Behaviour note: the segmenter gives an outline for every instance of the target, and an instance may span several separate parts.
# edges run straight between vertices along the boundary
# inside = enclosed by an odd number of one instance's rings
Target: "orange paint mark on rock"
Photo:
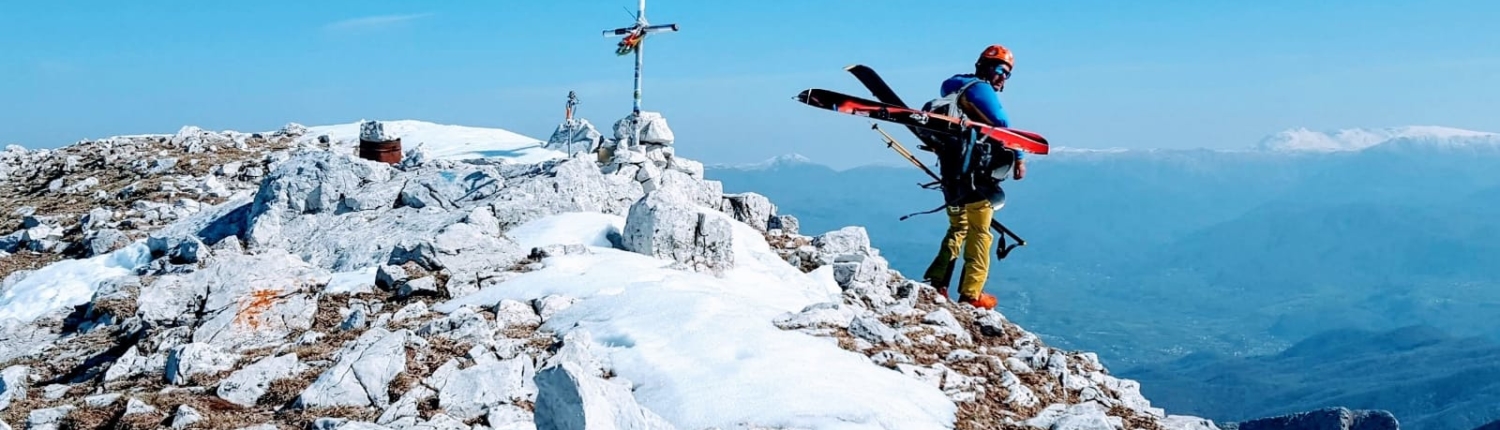
[[[278,296],[279,290],[263,289],[254,291],[239,300],[239,308],[234,321],[234,326],[247,327],[253,330],[260,328],[262,315],[281,299]]]

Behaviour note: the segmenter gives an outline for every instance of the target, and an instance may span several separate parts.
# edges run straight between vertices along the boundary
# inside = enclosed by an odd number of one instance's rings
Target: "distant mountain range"
[[[1402,427],[1416,429],[1472,429],[1500,417],[1500,347],[1500,343],[1485,337],[1455,337],[1429,326],[1409,326],[1389,331],[1335,330],[1315,335],[1275,355],[1232,357],[1208,352],[1192,354],[1176,361],[1122,371],[1141,381],[1144,393],[1154,401],[1180,408],[1183,412],[1232,421],[1336,406],[1388,410],[1400,420]]]
[[[1286,130],[1264,138],[1257,147],[1264,150],[1331,152],[1336,151],[1357,151],[1395,141],[1422,142],[1467,145],[1477,144],[1492,145],[1500,142],[1499,134],[1435,126],[1410,126],[1378,129],[1348,129],[1331,132],[1314,131],[1303,128]]]
[[[1227,357],[1275,355],[1309,337],[1340,329],[1382,332],[1422,324],[1457,337],[1500,337],[1493,315],[1500,306],[1500,168],[1500,136],[1430,126],[1326,133],[1289,131],[1244,150],[1068,150],[1032,157],[1026,180],[1006,183],[1008,204],[996,217],[1029,241],[1003,261],[995,262],[988,287],[1005,313],[1058,345],[1094,351],[1117,368],[1142,368],[1207,352]],[[915,186],[928,179],[916,168],[872,166],[839,171],[790,156],[748,168],[712,167],[707,176],[723,181],[727,192],[755,191],[771,197],[784,213],[800,217],[802,230],[815,233],[851,223],[865,225],[895,267],[905,273],[921,273],[932,257],[947,222],[940,213],[899,221],[900,216],[939,205],[939,193]],[[1173,378],[1166,388],[1188,392],[1209,382]],[[1424,370],[1439,379],[1452,371],[1436,365]],[[1283,383],[1285,391],[1310,388]],[[1204,416],[1221,420],[1257,417]]]

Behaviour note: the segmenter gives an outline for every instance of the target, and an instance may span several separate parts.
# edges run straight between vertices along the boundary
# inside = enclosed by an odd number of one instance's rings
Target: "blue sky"
[[[682,32],[650,37],[646,50],[645,109],[664,112],[677,134],[680,153],[711,163],[750,162],[794,151],[835,167],[894,160],[864,119],[801,107],[790,98],[803,88],[820,87],[866,94],[841,68],[854,62],[873,65],[912,103],[933,97],[942,78],[970,70],[973,58],[985,45],[1002,42],[1016,51],[1018,67],[1002,98],[1016,127],[1044,133],[1058,145],[1080,147],[1244,147],[1289,126],[1328,129],[1425,124],[1500,132],[1500,33],[1490,29],[1500,4],[1488,1],[1228,1],[914,2],[833,0],[757,2],[650,0],[647,17],[654,23],[680,23]],[[413,2],[379,1],[253,2],[147,1],[6,2],[0,13],[0,142],[44,148],[116,134],[172,132],[184,124],[245,131],[272,130],[291,120],[309,125],[403,118],[503,128],[544,139],[561,119],[565,94],[575,89],[582,100],[579,115],[605,125],[629,113],[632,58],[614,56],[614,41],[599,32],[630,23],[634,0]]]

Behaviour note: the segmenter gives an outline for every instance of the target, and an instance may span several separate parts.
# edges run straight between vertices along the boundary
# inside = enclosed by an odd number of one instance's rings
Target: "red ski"
[[[1007,148],[1039,154],[1049,154],[1049,145],[1045,138],[1038,134],[1026,131],[997,127],[938,114],[876,101],[824,89],[807,89],[797,95],[797,100],[808,105],[852,115],[867,117],[925,129],[941,133],[955,134],[966,133],[972,129],[979,135],[990,141],[997,142]]]

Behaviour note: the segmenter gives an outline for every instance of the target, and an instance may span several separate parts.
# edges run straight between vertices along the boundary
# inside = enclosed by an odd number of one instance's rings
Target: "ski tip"
[[[811,104],[812,94],[815,89],[810,88],[799,92],[796,96],[792,97],[792,99],[805,104]]]

